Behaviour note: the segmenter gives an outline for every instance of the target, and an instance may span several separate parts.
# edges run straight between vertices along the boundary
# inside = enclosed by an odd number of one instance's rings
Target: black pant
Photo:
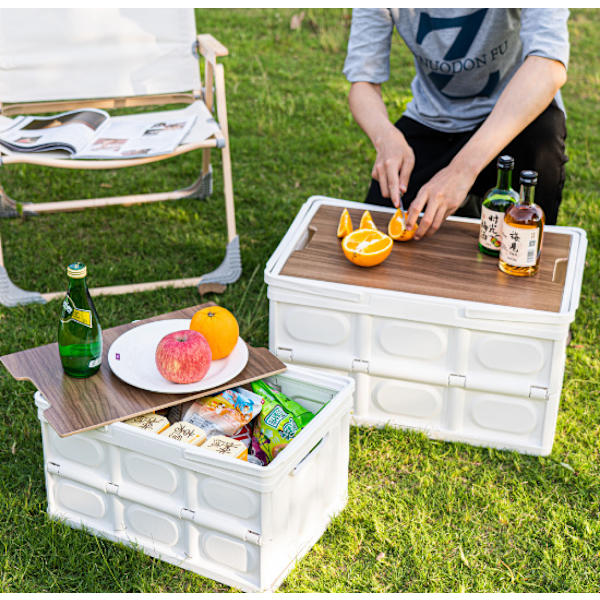
[[[565,164],[568,159],[565,153],[566,125],[564,113],[554,102],[498,154],[509,154],[515,158],[515,167],[513,177],[513,187],[519,191],[519,172],[528,169],[538,171],[538,181],[534,201],[544,209],[547,224],[556,224],[565,178]],[[410,178],[407,191],[403,196],[403,204],[406,209],[416,196],[420,188],[440,170],[448,165],[477,129],[459,133],[446,133],[435,130],[403,116],[394,125],[402,132],[415,155],[415,165]],[[495,186],[497,174],[496,157],[480,173],[469,193],[482,198],[489,189]],[[391,206],[391,199],[382,197],[379,183],[373,178],[365,201],[372,204]],[[468,206],[464,206],[454,213],[460,216],[480,216]]]

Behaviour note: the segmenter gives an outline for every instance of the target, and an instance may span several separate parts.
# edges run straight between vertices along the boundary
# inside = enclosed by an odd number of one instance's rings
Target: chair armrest
[[[199,51],[205,58],[214,62],[215,58],[228,55],[228,49],[210,34],[199,34],[197,37]]]

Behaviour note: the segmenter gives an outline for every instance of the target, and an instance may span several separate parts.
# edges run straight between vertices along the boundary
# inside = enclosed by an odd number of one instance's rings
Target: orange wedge
[[[388,224],[388,234],[394,241],[408,241],[412,239],[418,227],[416,223],[411,230],[407,230],[406,224],[407,212],[399,208],[394,214]]]
[[[338,238],[343,238],[352,232],[353,228],[349,213],[347,209],[344,209],[342,213],[338,224],[337,235]]]
[[[393,246],[393,242],[391,238],[385,234],[375,229],[359,229],[354,231],[345,237],[342,242],[342,247],[344,254],[348,260],[357,265],[363,267],[369,267],[377,265],[383,262],[389,255]]]
[[[367,209],[363,214],[360,222],[359,229],[372,229],[377,230],[377,226],[375,224],[369,211]]]

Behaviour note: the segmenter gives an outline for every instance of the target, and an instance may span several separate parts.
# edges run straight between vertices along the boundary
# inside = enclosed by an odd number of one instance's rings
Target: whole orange
[[[206,339],[211,349],[213,360],[217,360],[227,357],[233,350],[237,343],[239,335],[239,327],[236,319],[232,313],[224,307],[216,306],[212,306],[201,309],[193,315],[190,325],[190,329],[200,332]]]

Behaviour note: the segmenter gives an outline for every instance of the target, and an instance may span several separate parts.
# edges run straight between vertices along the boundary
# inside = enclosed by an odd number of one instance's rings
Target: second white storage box
[[[42,430],[49,514],[76,528],[83,527],[103,537],[128,544],[134,543],[147,554],[245,591],[271,590],[278,586],[295,564],[320,538],[333,516],[339,513],[347,502],[349,427],[353,388],[353,380],[292,366],[285,373],[266,379],[316,415],[311,421],[268,466],[263,467],[193,447],[120,423],[62,438],[58,436],[42,415],[48,404],[38,391],[35,396]]]
[[[478,224],[468,219],[451,219],[458,236],[440,232],[433,237],[448,240],[447,252],[433,249],[433,242],[396,243],[389,259],[380,266],[362,270],[344,260],[336,233],[336,220],[344,208],[350,208],[356,228],[363,209],[369,209],[382,230],[394,210],[324,197],[313,197],[305,203],[264,270],[270,304],[270,351],[286,362],[319,367],[331,373],[349,374],[357,381],[353,419],[356,424],[420,429],[430,437],[546,455],[552,447],[564,372],[566,339],[578,305],[587,243],[584,230],[564,227],[546,227],[563,258],[555,258],[550,249],[546,251],[545,276],[550,282],[546,287],[556,309],[538,310],[522,306],[546,303],[543,277],[523,283],[498,271],[495,263],[486,263],[480,288],[472,283],[468,296],[460,287],[466,286],[469,269],[493,258],[479,256],[477,249]],[[412,281],[405,282],[410,294],[389,278],[415,276],[431,287],[437,286],[431,261],[440,261],[451,275],[441,297],[418,291]],[[503,297],[504,305],[491,303],[488,288],[486,301],[478,301],[487,285]],[[466,249],[456,251],[462,236],[468,236]],[[364,286],[351,283],[359,277],[364,278]],[[509,305],[512,292],[516,306]]]

